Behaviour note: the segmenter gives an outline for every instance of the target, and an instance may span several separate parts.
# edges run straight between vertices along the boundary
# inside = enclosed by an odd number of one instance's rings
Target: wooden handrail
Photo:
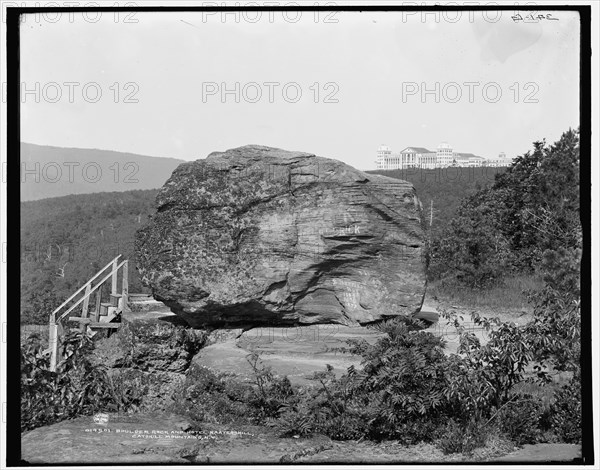
[[[117,260],[122,256],[120,254],[99,271],[56,309],[50,314],[49,335],[50,365],[50,371],[56,371],[58,356],[58,337],[62,332],[63,327],[61,321],[65,317],[78,306],[83,302],[83,307],[81,319],[91,321],[87,318],[89,301],[91,295],[104,285],[104,284],[112,275],[112,288],[111,293],[116,295],[116,287],[118,275],[118,271],[123,267],[122,293],[120,301],[123,309],[126,306],[128,294],[128,259],[117,264]],[[78,295],[85,289],[85,294],[65,311],[63,314],[56,318],[57,313]],[[93,282],[112,265],[112,269],[96,285],[92,287]],[[101,291],[98,291],[96,302],[97,304],[96,311],[98,318]],[[106,327],[98,322],[95,327]],[[118,328],[118,326],[105,326],[108,328]]]
[[[56,321],[56,314],[65,306],[77,295],[86,288],[86,286],[90,284],[102,273],[109,267],[119,258],[121,257],[121,253],[119,255],[108,263],[104,268],[99,271],[89,280],[82,286],[72,295],[51,313],[51,320],[50,318],[51,323]],[[58,318],[62,318],[64,316]]]
[[[89,294],[86,290],[86,295],[81,298],[60,316],[55,321],[59,321],[67,315],[82,302],[87,298],[100,287],[103,283],[123,266],[127,263],[126,259],[119,264],[100,281],[99,281],[97,285],[89,290]]]

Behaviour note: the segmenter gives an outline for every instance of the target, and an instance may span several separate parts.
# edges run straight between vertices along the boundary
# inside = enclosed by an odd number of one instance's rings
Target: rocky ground
[[[529,445],[521,449],[490,447],[476,450],[472,456],[457,454],[445,455],[433,445],[423,444],[404,446],[392,441],[382,443],[347,441],[333,441],[323,435],[309,438],[280,438],[269,428],[254,426],[232,427],[208,424],[196,429],[183,417],[166,413],[142,413],[127,415],[112,413],[79,418],[36,429],[22,436],[22,459],[28,464],[152,464],[169,463],[173,464],[264,463],[354,463],[383,463],[492,462],[568,462],[580,457],[580,445],[548,444]]]
[[[347,327],[339,325],[317,325],[308,327],[280,328],[258,328],[210,345],[200,351],[193,361],[195,364],[223,372],[234,373],[243,380],[249,379],[253,372],[246,358],[253,352],[259,353],[263,366],[269,366],[278,375],[288,377],[293,385],[306,385],[312,382],[307,378],[315,371],[325,371],[327,363],[334,367],[334,372],[339,376],[345,372],[350,365],[359,366],[361,358],[344,352],[340,349],[348,347],[346,340],[352,338],[375,342],[382,334],[376,331],[361,327]]]
[[[382,334],[375,330],[328,325],[300,328],[262,328],[243,332],[239,330],[218,330],[209,335],[186,328],[167,308],[124,315],[124,326],[119,333],[97,343],[96,360],[110,367],[111,374],[142,374],[149,389],[142,408],[151,411],[128,414],[111,413],[82,417],[39,428],[22,434],[22,458],[29,463],[101,464],[144,463],[320,463],[491,462],[571,461],[581,454],[580,446],[555,444],[540,444],[519,449],[506,446],[506,442],[492,443],[468,456],[458,454],[446,455],[430,443],[405,447],[395,442],[373,442],[333,441],[323,435],[306,438],[280,438],[272,428],[255,426],[234,427],[205,423],[195,428],[187,418],[167,412],[174,399],[174,391],[185,380],[186,372],[193,363],[236,374],[243,380],[248,379],[251,369],[245,357],[253,351],[260,353],[264,365],[271,366],[276,374],[285,375],[296,385],[309,384],[308,375],[331,364],[337,374],[343,373],[350,364],[359,365],[360,358],[343,351],[346,339],[353,338],[375,341]],[[458,339],[455,329],[442,319],[428,330],[445,336],[449,353],[455,351]],[[505,319],[527,320],[521,312],[501,312]],[[474,331],[482,341],[486,341],[486,332],[472,324]],[[453,307],[431,303],[426,306],[426,311]],[[454,306],[468,320],[468,309]]]

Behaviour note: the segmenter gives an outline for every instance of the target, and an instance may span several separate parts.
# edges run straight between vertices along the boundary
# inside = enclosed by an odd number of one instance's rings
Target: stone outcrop
[[[133,388],[135,392],[140,394],[140,400],[135,405],[141,410],[167,410],[174,402],[174,396],[178,388],[185,380],[186,374],[194,356],[206,344],[207,336],[204,332],[190,328],[186,323],[163,306],[163,311],[124,312],[122,319],[122,327],[109,338],[97,341],[92,358],[95,363],[106,366],[113,383]]]
[[[260,326],[287,326],[335,323],[350,326],[363,325],[398,315],[411,316],[420,310],[425,291],[425,239],[421,219],[421,206],[412,185],[406,181],[364,173],[336,160],[261,146],[247,146],[211,154],[205,159],[182,164],[174,172],[157,196],[157,211],[148,225],[136,233],[136,252],[142,281],[152,288],[153,295],[194,328],[248,328]]]

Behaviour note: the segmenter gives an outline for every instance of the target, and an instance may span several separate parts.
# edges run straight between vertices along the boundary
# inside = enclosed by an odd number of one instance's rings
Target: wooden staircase
[[[121,314],[129,308],[128,275],[128,260],[119,261],[122,255],[119,255],[98,272],[60,306],[51,313],[49,324],[50,329],[49,340],[49,349],[44,352],[50,353],[50,370],[55,371],[59,354],[58,348],[60,335],[65,335],[65,321],[78,323],[78,329],[92,338],[100,330],[114,330],[120,327]],[[102,302],[102,295],[105,284],[110,281],[109,302]],[[119,273],[122,281],[119,284]],[[93,296],[93,305],[90,304]],[[79,316],[73,315],[79,312]]]

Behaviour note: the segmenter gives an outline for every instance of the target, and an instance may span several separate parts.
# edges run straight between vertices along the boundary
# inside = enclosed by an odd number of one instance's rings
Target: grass
[[[47,324],[43,325],[20,325],[20,341],[21,345],[25,344],[30,335],[35,334],[39,335],[43,345],[47,347],[49,340],[49,328]]]
[[[476,289],[464,287],[445,285],[438,281],[433,281],[428,284],[428,296],[434,299],[444,303],[456,304],[465,307],[484,307],[492,309],[531,311],[531,306],[528,302],[525,292],[529,290],[540,290],[543,286],[543,281],[539,276],[533,275],[516,275],[499,282],[497,285],[486,289]]]

